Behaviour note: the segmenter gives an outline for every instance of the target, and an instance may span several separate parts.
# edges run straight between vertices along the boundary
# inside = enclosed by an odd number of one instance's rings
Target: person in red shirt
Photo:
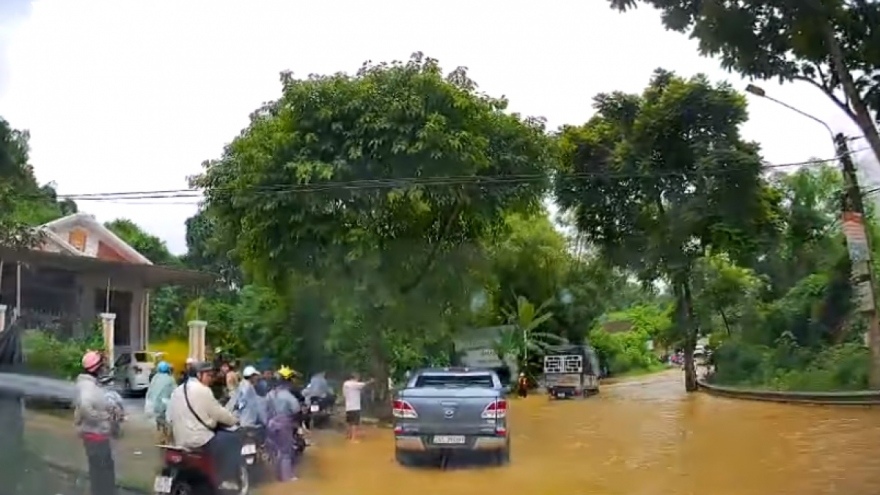
[[[87,457],[91,490],[93,495],[113,495],[116,491],[115,466],[111,446],[111,438],[119,436],[121,419],[125,416],[120,402],[112,399],[108,392],[101,387],[99,377],[104,367],[104,357],[99,351],[88,351],[82,358],[82,372],[76,379],[77,396],[75,400],[74,423],[83,442]]]

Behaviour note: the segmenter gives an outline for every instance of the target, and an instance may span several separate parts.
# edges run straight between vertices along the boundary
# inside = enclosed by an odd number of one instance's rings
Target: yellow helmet
[[[290,379],[295,373],[295,371],[285,365],[280,368],[277,373],[284,379]]]

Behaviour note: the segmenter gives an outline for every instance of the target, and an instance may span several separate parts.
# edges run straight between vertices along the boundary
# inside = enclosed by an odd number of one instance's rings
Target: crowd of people
[[[214,461],[224,490],[235,490],[241,463],[241,436],[232,430],[236,427],[261,428],[279,481],[297,480],[295,472],[298,452],[302,452],[309,437],[309,399],[325,400],[333,395],[324,373],[316,373],[304,389],[299,382],[300,374],[287,366],[259,371],[253,366],[245,366],[240,375],[231,362],[199,362],[189,359],[179,378],[175,378],[172,366],[164,361],[158,363],[145,397],[145,414],[154,420],[160,444],[173,445],[193,450],[204,450]],[[121,434],[121,423],[124,417],[121,403],[108,397],[101,385],[101,377],[105,369],[105,360],[102,353],[90,350],[82,359],[82,372],[76,380],[78,395],[75,405],[75,424],[85,446],[93,495],[107,495],[115,493],[116,480],[111,441]],[[357,441],[362,391],[372,380],[362,382],[357,374],[352,374],[342,387],[345,407],[348,440]]]

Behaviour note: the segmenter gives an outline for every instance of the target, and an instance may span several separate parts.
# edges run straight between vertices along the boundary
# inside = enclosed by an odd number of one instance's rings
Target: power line
[[[346,181],[329,181],[312,184],[261,186],[252,186],[245,190],[260,193],[299,192],[320,192],[330,190],[346,190],[394,188],[404,186],[423,186],[482,185],[523,183],[547,180],[548,176],[540,174],[523,175],[491,176],[461,176],[394,178],[354,180]],[[98,193],[71,195],[59,195],[59,198],[83,200],[193,198],[201,198],[201,192],[195,189],[180,189],[176,190],[145,191],[118,193]],[[565,174],[561,177],[573,179],[597,177],[616,179],[623,179],[649,177],[677,176],[682,174],[678,171],[667,171],[637,174],[623,173],[588,172]],[[841,156],[830,159],[818,159],[788,163],[763,165],[763,170],[800,166],[820,165],[838,160]],[[746,170],[745,168],[730,168],[703,174],[714,176]],[[212,188],[213,191],[234,190],[231,188]],[[849,154],[859,152],[869,148],[850,151]]]
[[[522,184],[547,180],[584,179],[599,177],[618,180],[683,175],[678,170],[636,174],[630,173],[582,172],[550,176],[542,174],[505,175],[485,176],[450,176],[370,179],[343,181],[330,181],[308,184],[283,184],[268,186],[252,186],[243,190],[253,194],[314,193],[333,191],[346,191],[369,189],[386,189],[406,187],[469,186],[486,187]],[[140,200],[204,199],[202,193],[199,189],[172,189],[164,190],[70,194],[57,194],[59,200],[110,202],[117,204],[136,204],[145,205],[180,204],[191,205],[199,202],[157,202],[145,203]],[[762,167],[763,171],[790,167],[819,165],[836,161],[844,155],[828,159],[818,159],[779,164],[767,164]],[[717,176],[749,170],[745,167],[716,170],[710,173],[704,171],[703,176]],[[241,193],[241,190],[230,188],[212,188],[212,193],[225,191]],[[846,153],[851,154],[870,149],[866,147]]]

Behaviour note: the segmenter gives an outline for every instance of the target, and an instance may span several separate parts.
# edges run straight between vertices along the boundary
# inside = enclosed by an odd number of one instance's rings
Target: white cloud
[[[32,160],[41,181],[55,181],[61,193],[117,192],[184,188],[187,176],[198,172],[201,160],[215,157],[246,123],[249,112],[279,93],[278,72],[289,68],[299,75],[356,70],[364,60],[404,59],[416,50],[438,59],[447,69],[465,65],[484,91],[510,97],[512,110],[547,117],[552,126],[585,121],[591,115],[591,96],[605,90],[639,91],[658,65],[688,75],[699,72],[745,84],[719,70],[716,62],[698,57],[694,43],[681,35],[664,31],[656,14],[646,9],[620,15],[607,7],[606,2],[459,0],[417,2],[386,0],[381,3],[331,0],[323,2],[201,0],[134,2],[82,0],[39,0],[6,49],[10,82],[0,98],[0,113],[16,126],[32,130]],[[752,120],[745,130],[748,137],[760,141],[770,162],[789,162],[832,155],[832,146],[823,127],[763,99],[751,104]],[[141,205],[80,202],[81,209],[96,214],[101,221],[126,216],[167,240],[176,253],[185,250],[183,221],[196,210],[194,205]],[[810,86],[760,84],[774,96],[852,133],[852,126],[824,97]]]

